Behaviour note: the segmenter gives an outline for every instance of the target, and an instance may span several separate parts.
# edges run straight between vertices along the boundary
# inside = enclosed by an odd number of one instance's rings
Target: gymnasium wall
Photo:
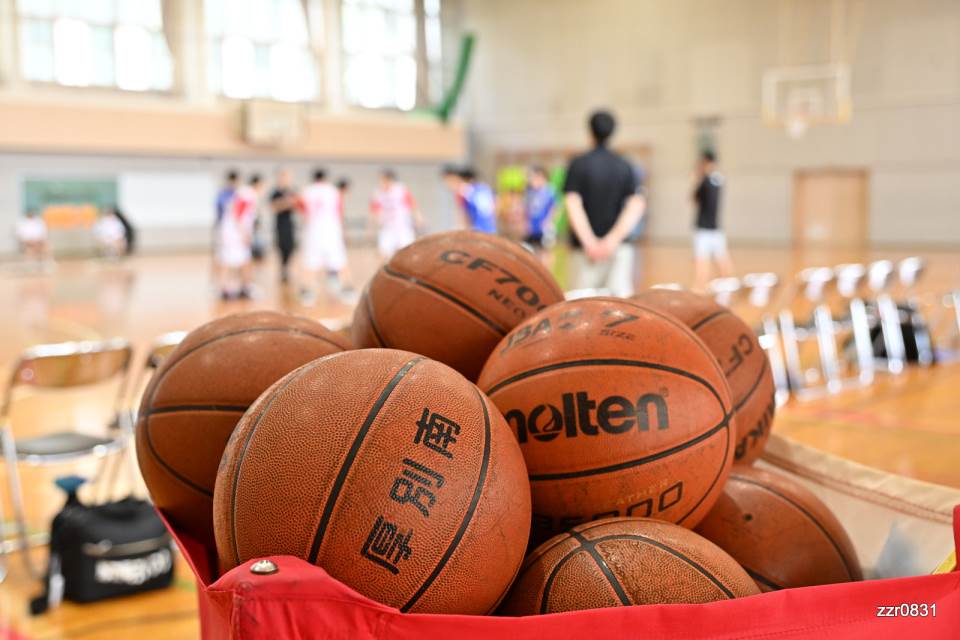
[[[793,141],[782,130],[765,127],[760,118],[760,77],[766,67],[828,63],[830,0],[670,0],[466,0],[462,7],[462,27],[478,32],[477,57],[469,87],[470,150],[489,169],[498,150],[586,146],[585,115],[599,105],[616,110],[621,124],[615,143],[652,146],[650,235],[659,239],[687,237],[692,217],[689,195],[697,141],[695,117],[718,116],[717,147],[728,182],[724,215],[729,236],[738,241],[785,242],[792,236],[792,176],[799,169],[843,167],[868,169],[870,176],[870,239],[873,244],[960,244],[957,189],[960,179],[960,4],[953,0],[849,0],[842,4],[865,9],[852,60],[854,116],[850,124],[814,127],[803,140]]]

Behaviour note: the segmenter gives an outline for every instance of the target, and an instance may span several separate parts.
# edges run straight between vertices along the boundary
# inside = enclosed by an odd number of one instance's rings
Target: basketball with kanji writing
[[[263,555],[294,555],[323,568],[333,577],[369,597],[403,611],[472,614],[487,614],[499,604],[520,566],[528,538],[531,513],[529,487],[522,454],[502,416],[476,386],[444,364],[405,351],[367,349],[338,354],[309,363],[285,377],[264,393],[243,417],[226,448],[218,474],[214,502],[216,541],[222,567],[230,568]]]
[[[718,359],[730,386],[734,408],[734,419],[737,435],[735,462],[749,464],[761,455],[770,433],[776,407],[775,386],[768,358],[752,328],[728,308],[705,296],[686,291],[659,289],[651,289],[633,297],[634,300],[673,315],[696,333]]]
[[[311,360],[351,348],[349,340],[330,331],[315,320],[272,311],[256,311],[235,314],[214,320],[192,331],[162,363],[145,391],[138,414],[136,430],[136,447],[140,470],[154,503],[179,527],[202,543],[213,549],[212,499],[217,469],[223,449],[235,425],[254,400],[276,380]]]
[[[692,331],[673,317],[646,306],[615,298],[591,298],[565,302],[551,307],[518,326],[496,347],[477,382],[499,408],[518,439],[530,476],[533,501],[533,541],[539,541],[587,521],[616,516],[652,517],[692,527],[706,514],[721,490],[733,460],[733,430],[730,424],[731,400],[726,380],[715,358]]]
[[[788,477],[762,469],[737,465],[733,470],[722,494],[713,508],[698,526],[697,532],[724,549],[748,571],[762,591],[862,580],[862,573],[854,546],[842,525],[826,505],[811,491]]]
[[[553,277],[534,254],[515,242],[474,231],[454,231],[426,236],[398,252],[374,275],[357,306],[353,321],[353,338],[358,347],[385,347],[408,350],[446,363],[471,380],[475,380],[492,349],[513,327],[547,306],[563,300],[563,294]]]
[[[549,540],[533,551],[525,561],[516,582],[501,607],[501,613],[508,615],[531,615],[610,607],[652,604],[696,604],[754,595],[760,592],[747,573],[723,550],[690,530],[670,523],[646,518],[613,518],[580,525]]]

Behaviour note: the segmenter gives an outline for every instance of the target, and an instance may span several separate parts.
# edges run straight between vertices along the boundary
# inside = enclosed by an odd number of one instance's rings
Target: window
[[[129,91],[170,90],[173,84],[173,64],[163,29],[161,0],[17,0],[19,22],[21,74],[28,80],[82,87],[89,86],[114,87]]]
[[[342,41],[344,53],[344,81],[346,98],[350,103],[369,108],[398,108],[404,110],[413,109],[423,98],[436,99],[440,91],[440,59],[441,53],[440,0],[423,0],[423,15],[417,16],[417,4],[412,0],[343,0],[341,13]],[[428,84],[428,95],[418,96],[418,74],[423,74]],[[422,28],[426,51],[418,51],[418,32]]]
[[[206,31],[208,40],[208,75],[211,91],[233,98],[264,97],[282,101],[309,101],[317,96],[317,65],[310,45],[309,22],[300,0],[205,0]]]

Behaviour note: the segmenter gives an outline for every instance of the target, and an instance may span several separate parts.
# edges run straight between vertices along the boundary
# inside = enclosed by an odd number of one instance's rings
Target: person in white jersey
[[[227,206],[218,229],[219,235],[219,260],[221,276],[221,297],[225,300],[236,299],[249,299],[251,295],[250,287],[252,279],[252,253],[253,231],[262,184],[260,175],[252,175],[248,184],[237,188]]]
[[[117,258],[127,253],[126,231],[123,225],[112,209],[108,208],[102,211],[97,223],[94,225],[93,232],[99,252],[104,256],[110,258]]]
[[[304,217],[301,263],[305,272],[302,282],[303,288],[302,295],[308,301],[314,297],[313,288],[320,272],[325,271],[328,278],[328,289],[343,294],[351,291],[347,281],[347,258],[344,240],[341,207],[341,195],[337,188],[327,180],[326,170],[319,169],[314,172],[314,181],[301,192],[300,201],[301,211]]]
[[[382,259],[387,260],[395,253],[413,242],[416,237],[416,230],[423,225],[422,217],[411,193],[405,184],[397,180],[394,170],[387,169],[382,172],[380,182],[371,200],[371,215],[378,228],[378,250]]]

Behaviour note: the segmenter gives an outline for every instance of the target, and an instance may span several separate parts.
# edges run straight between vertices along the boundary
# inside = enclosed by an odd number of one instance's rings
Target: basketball
[[[762,591],[861,580],[862,574],[855,549],[844,528],[826,505],[809,490],[782,475],[755,468],[737,466],[731,473],[725,489],[714,507],[697,528],[697,532],[720,546],[746,568]]]
[[[547,306],[563,300],[563,294],[553,277],[532,253],[516,243],[490,235],[469,231],[455,231],[427,236],[402,249],[376,272],[357,306],[353,323],[353,338],[358,347],[386,347],[412,351],[446,363],[471,380],[475,380],[492,349],[513,327]]]
[[[213,546],[212,497],[217,469],[224,446],[237,422],[252,402],[275,381],[299,366],[316,358],[350,348],[349,342],[313,320],[272,311],[257,311],[231,315],[207,323],[190,333],[159,367],[145,392],[139,411],[136,432],[137,455],[144,481],[156,505],[168,518],[200,541]]]
[[[754,595],[759,592],[748,575],[729,555],[712,543],[687,529],[665,522],[643,518],[612,518],[581,525],[551,539],[533,551],[525,561],[518,578],[501,608],[501,614],[518,616],[622,606],[654,604],[695,604]]]
[[[585,521],[617,516],[654,517],[693,528],[719,496],[733,459],[733,433],[729,422],[731,403],[727,382],[714,357],[692,331],[668,314],[633,302],[610,298],[593,298],[565,302],[549,308],[517,327],[498,345],[483,370],[478,384],[501,410],[520,443],[530,476],[534,510],[533,539],[537,542]]]
[[[734,422],[737,432],[734,462],[750,464],[761,454],[769,436],[776,407],[774,382],[768,359],[751,327],[729,309],[704,296],[687,291],[660,289],[651,289],[635,296],[634,300],[671,314],[692,329],[703,341],[717,358],[728,380],[734,405]]]
[[[521,563],[530,528],[530,495],[522,454],[502,417],[478,388],[444,364],[408,352],[378,349],[340,353],[309,363],[279,381],[258,400],[243,417],[225,451],[216,484],[214,510],[217,549],[226,569],[260,556],[290,554],[322,567],[333,577],[369,597],[404,611],[441,613],[484,614],[494,609],[506,592]]]

